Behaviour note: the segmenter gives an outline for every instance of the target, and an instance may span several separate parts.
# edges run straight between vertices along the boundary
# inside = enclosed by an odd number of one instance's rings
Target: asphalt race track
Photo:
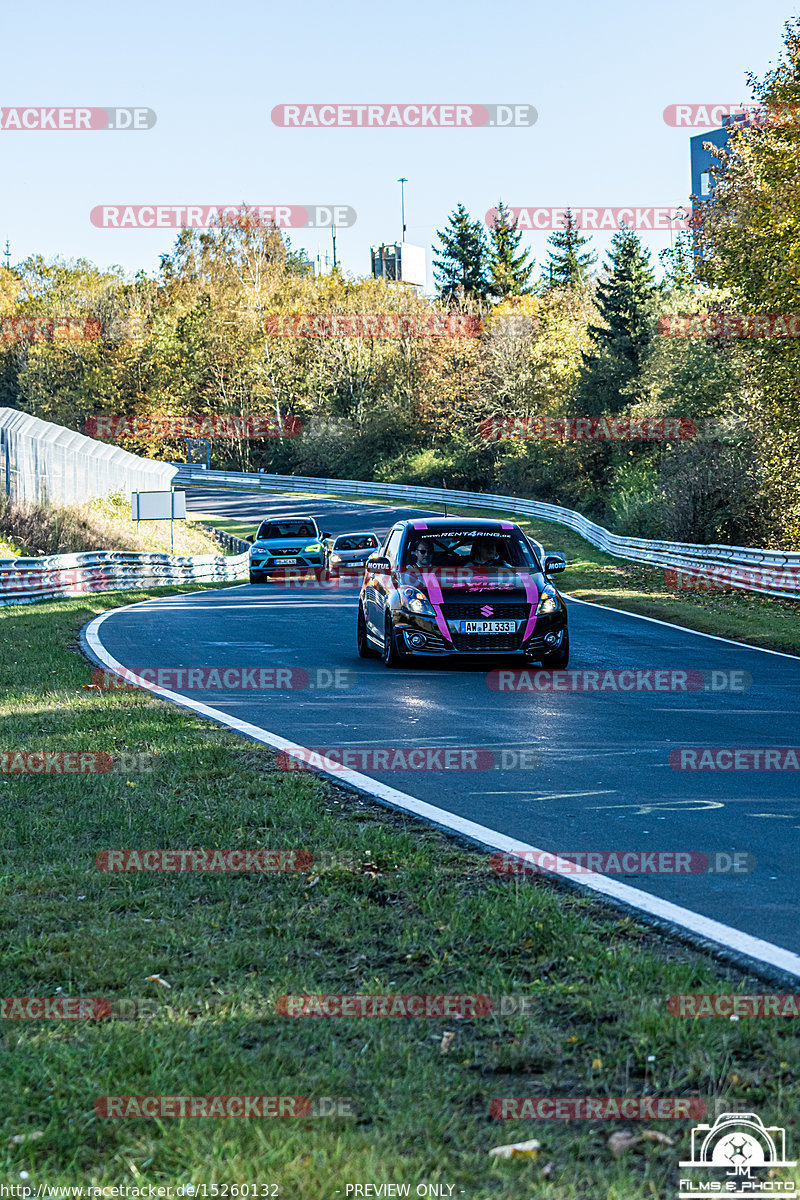
[[[273,584],[244,585],[141,603],[106,616],[95,635],[102,652],[131,669],[175,667],[346,669],[357,674],[355,685],[338,690],[172,690],[307,748],[473,748],[493,751],[496,766],[480,770],[359,770],[372,779],[518,841],[561,854],[589,851],[694,852],[729,870],[620,877],[622,883],[800,955],[797,848],[800,817],[796,770],[675,770],[669,763],[670,751],[681,748],[775,748],[796,745],[800,659],[750,648],[578,601],[569,602],[571,670],[654,669],[667,671],[746,672],[753,682],[744,691],[502,692],[487,686],[488,665],[418,666],[388,672],[378,660],[359,660],[355,645],[356,590],[291,589]],[[332,533],[388,529],[395,519],[423,512],[367,503],[197,490],[189,494],[189,509],[255,521],[271,513],[310,512]],[[569,568],[560,585],[569,593]]]

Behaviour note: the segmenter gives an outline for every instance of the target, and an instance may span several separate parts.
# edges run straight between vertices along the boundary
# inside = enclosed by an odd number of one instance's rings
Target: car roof
[[[261,519],[259,524],[266,524],[271,523],[278,524],[287,521],[295,520],[312,521],[316,522],[318,519],[310,514],[288,514],[277,516],[266,517]]]
[[[496,519],[486,518],[474,519],[468,516],[462,517],[441,517],[408,519],[397,523],[394,528],[406,528],[424,525],[420,532],[456,532],[468,529],[502,532],[503,527],[519,528],[516,524],[500,518]]]
[[[355,538],[371,536],[372,537],[379,537],[374,531],[369,530],[359,531],[336,534],[336,541],[340,538]]]

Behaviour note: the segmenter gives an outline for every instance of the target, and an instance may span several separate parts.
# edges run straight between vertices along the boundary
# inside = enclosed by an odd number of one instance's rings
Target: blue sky
[[[33,253],[89,258],[100,264],[153,271],[174,240],[174,230],[96,230],[88,217],[95,204],[215,203],[348,204],[359,214],[355,226],[338,232],[337,253],[345,269],[361,275],[369,270],[369,246],[400,237],[400,176],[406,176],[407,239],[428,248],[458,202],[480,217],[501,198],[510,205],[680,205],[689,195],[689,136],[700,131],[669,128],[661,112],[670,103],[721,103],[749,99],[745,72],[764,73],[781,55],[783,24],[798,11],[774,0],[718,0],[699,5],[649,5],[628,0],[502,5],[406,3],[392,6],[310,0],[300,5],[172,0],[106,5],[38,0],[35,4],[10,6],[3,18],[3,64],[0,102],[3,106],[144,105],[157,111],[156,128],[139,132],[0,132],[0,250],[9,238],[13,263]],[[289,129],[274,127],[269,116],[275,103],[398,102],[532,103],[540,115],[532,129]],[[329,232],[297,229],[294,245],[330,251]],[[525,237],[540,265],[546,256],[546,232]],[[642,235],[654,252],[669,244],[668,233]],[[610,235],[597,235],[595,244],[602,252]]]

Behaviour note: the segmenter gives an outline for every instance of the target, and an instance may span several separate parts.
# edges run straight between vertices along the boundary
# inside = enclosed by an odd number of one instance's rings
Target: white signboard
[[[182,491],[141,491],[131,493],[131,520],[148,520],[186,519],[186,493]]]
[[[402,282],[417,286],[424,287],[426,282],[426,256],[424,247],[403,242],[398,245],[401,256],[401,274]]]

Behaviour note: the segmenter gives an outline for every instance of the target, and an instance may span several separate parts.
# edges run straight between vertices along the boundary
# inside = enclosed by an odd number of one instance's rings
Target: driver
[[[421,571],[430,571],[432,567],[432,551],[430,546],[421,540],[416,545],[411,552],[409,565],[416,568]]]

